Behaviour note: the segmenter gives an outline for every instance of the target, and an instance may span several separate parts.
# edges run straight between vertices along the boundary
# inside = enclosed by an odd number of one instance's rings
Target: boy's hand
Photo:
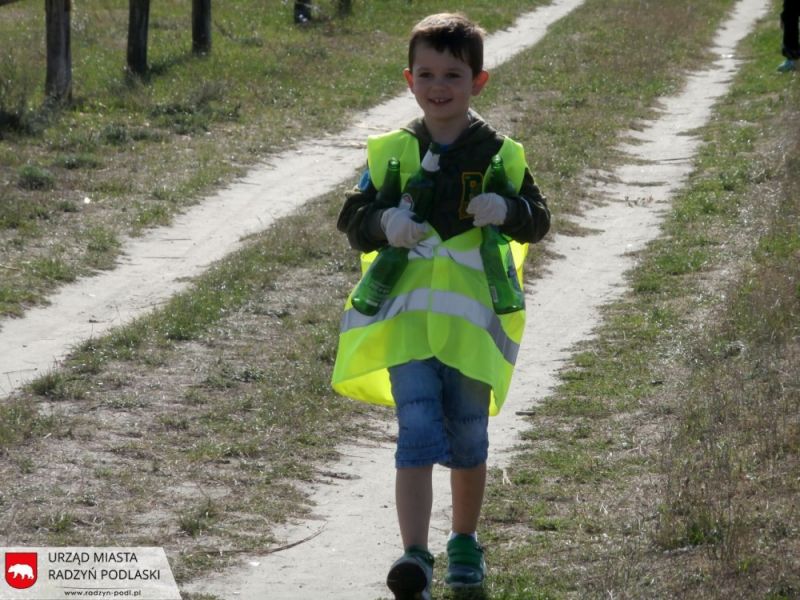
[[[473,223],[475,227],[481,227],[487,225],[503,225],[507,216],[508,208],[505,198],[499,194],[493,193],[482,193],[472,198],[467,207],[466,211],[474,216]]]
[[[385,210],[381,216],[380,223],[388,241],[391,246],[408,248],[410,249],[416,246],[427,235],[427,225],[413,220],[414,214],[412,211],[406,208],[390,208]]]

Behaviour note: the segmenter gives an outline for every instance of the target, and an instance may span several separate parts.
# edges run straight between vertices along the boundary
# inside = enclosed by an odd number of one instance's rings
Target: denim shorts
[[[440,464],[450,468],[473,468],[485,462],[488,455],[488,417],[490,393],[490,385],[464,376],[456,369],[445,365],[435,358],[409,362],[389,369],[398,422],[398,435],[395,465],[399,468]]]

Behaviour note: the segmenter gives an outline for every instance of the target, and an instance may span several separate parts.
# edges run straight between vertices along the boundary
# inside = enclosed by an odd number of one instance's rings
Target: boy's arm
[[[337,228],[347,235],[351,247],[362,252],[370,252],[386,245],[386,237],[380,223],[380,218],[384,207],[377,206],[376,199],[377,191],[371,181],[367,179],[366,185],[362,185],[347,194],[346,199],[337,221]]]
[[[499,227],[500,231],[516,241],[523,243],[535,243],[542,239],[550,227],[550,212],[547,206],[546,199],[541,193],[530,172],[526,169],[522,185],[518,195],[510,198],[506,198],[508,210],[504,224]]]

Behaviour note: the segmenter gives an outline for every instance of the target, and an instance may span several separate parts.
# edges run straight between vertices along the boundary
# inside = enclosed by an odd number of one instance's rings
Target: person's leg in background
[[[782,72],[791,71],[795,70],[797,60],[800,59],[800,34],[798,22],[800,19],[800,0],[784,0],[781,16],[782,36],[782,53],[786,60],[777,69]]]
[[[311,0],[295,0],[294,5],[294,22],[298,24],[303,24],[308,23],[311,19],[311,9],[312,5]]]

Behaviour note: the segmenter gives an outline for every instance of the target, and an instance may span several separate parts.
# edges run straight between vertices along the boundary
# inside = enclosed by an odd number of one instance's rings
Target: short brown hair
[[[479,26],[460,13],[440,13],[426,17],[412,29],[408,52],[408,63],[409,69],[413,69],[416,47],[421,42],[425,42],[431,46],[438,52],[448,51],[456,57],[469,65],[474,76],[483,71],[483,42],[485,31]]]

